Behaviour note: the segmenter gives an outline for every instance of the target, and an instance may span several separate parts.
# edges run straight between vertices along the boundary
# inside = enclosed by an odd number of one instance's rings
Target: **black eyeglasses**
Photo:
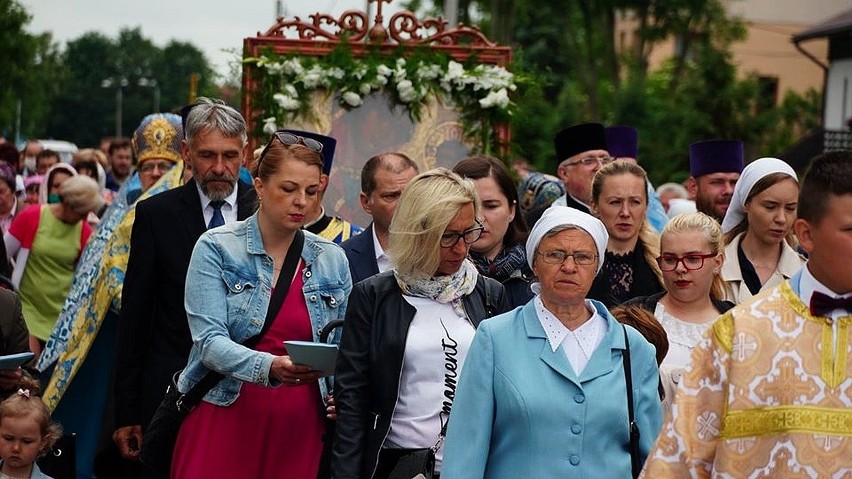
[[[472,244],[480,238],[484,228],[481,224],[477,222],[477,226],[466,230],[460,233],[443,233],[440,240],[440,246],[443,248],[452,248],[457,244],[459,240],[463,240],[466,245]]]
[[[543,253],[537,252],[536,254],[540,256],[545,263],[555,265],[562,265],[569,257],[573,258],[575,264],[580,265],[593,265],[598,255],[593,252],[585,251],[578,251],[571,253],[559,250],[552,250]]]
[[[297,135],[284,131],[275,131],[273,136],[266,145],[258,158],[258,164],[260,163],[276,137],[283,145],[287,146],[299,144],[303,145],[311,150],[321,154],[323,150],[323,144],[317,140]]]
[[[717,253],[708,253],[704,254],[696,253],[679,256],[668,254],[659,256],[656,260],[662,272],[670,272],[676,270],[678,263],[682,263],[687,270],[697,270],[702,268],[706,259],[717,256]]]
[[[565,163],[566,166],[582,165],[588,167],[593,166],[599,164],[603,166],[613,162],[615,158],[608,156],[602,156],[598,157],[590,156],[571,162]]]

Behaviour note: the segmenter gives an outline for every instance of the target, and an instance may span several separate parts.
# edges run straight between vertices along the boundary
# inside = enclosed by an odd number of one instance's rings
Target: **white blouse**
[[[677,386],[686,367],[690,364],[692,352],[698,344],[706,330],[713,324],[713,320],[703,323],[693,323],[683,321],[667,312],[663,304],[658,302],[653,314],[661,324],[666,332],[669,343],[669,349],[660,366],[660,378],[664,388],[665,397],[662,404],[664,414],[670,411],[672,402]]]

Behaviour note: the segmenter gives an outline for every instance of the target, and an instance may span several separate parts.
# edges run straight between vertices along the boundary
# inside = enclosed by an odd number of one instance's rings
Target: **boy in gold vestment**
[[[642,477],[653,478],[710,477],[738,478],[745,477],[824,478],[852,477],[852,327],[852,151],[834,151],[814,158],[801,186],[795,230],[802,247],[810,254],[807,265],[788,281],[749,300],[723,315],[708,331],[697,350],[677,392],[672,409],[648,458]]]

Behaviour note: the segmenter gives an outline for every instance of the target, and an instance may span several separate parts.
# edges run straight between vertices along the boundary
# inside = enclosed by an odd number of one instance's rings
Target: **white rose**
[[[417,93],[413,86],[412,82],[409,80],[402,80],[396,84],[400,100],[404,103],[410,103],[414,101],[417,97]]]
[[[268,117],[263,120],[263,132],[270,135],[274,133],[278,129],[276,125],[276,117]]]
[[[500,109],[504,109],[508,106],[509,102],[508,94],[507,90],[504,88],[499,90],[490,92],[487,96],[479,100],[480,106],[484,109],[495,107],[495,106]]]
[[[299,101],[284,94],[280,93],[273,94],[273,100],[283,109],[290,111],[298,110],[301,106]]]
[[[314,71],[308,71],[300,77],[300,79],[304,86],[308,89],[315,89],[319,84],[321,80],[321,77],[319,73]]]
[[[283,71],[289,75],[299,75],[304,72],[304,68],[298,58],[291,58],[283,62]]]
[[[342,94],[342,98],[345,103],[353,107],[357,107],[362,104],[362,100],[360,96],[356,93],[351,91],[347,91]]]

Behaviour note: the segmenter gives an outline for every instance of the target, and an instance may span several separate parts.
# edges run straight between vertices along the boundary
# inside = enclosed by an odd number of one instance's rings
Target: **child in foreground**
[[[40,471],[34,461],[49,451],[61,434],[61,428],[56,424],[51,422],[49,412],[40,398],[36,396],[38,386],[35,381],[29,380],[22,383],[18,391],[0,403],[0,464],[0,479],[13,478],[52,479]]]

